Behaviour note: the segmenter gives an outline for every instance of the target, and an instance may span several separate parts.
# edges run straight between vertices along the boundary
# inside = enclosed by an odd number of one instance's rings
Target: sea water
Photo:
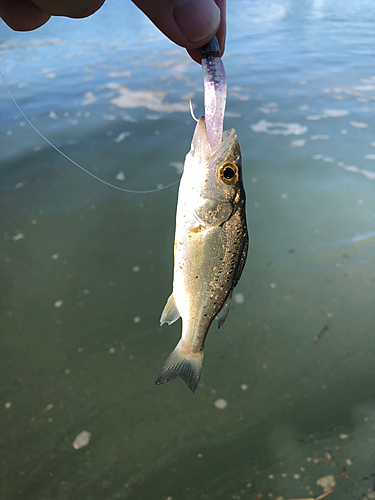
[[[228,4],[228,36],[224,60],[229,85],[225,128],[235,127],[242,150],[250,243],[249,257],[226,323],[219,331],[213,324],[206,343],[202,382],[194,396],[180,379],[159,387],[153,386],[157,372],[179,339],[182,324],[159,327],[159,316],[171,291],[177,186],[151,194],[126,194],[106,187],[73,166],[37,135],[14,105],[3,84],[0,88],[0,426],[0,495],[2,499],[53,500],[112,499],[157,500],[301,498],[316,497],[332,487],[328,500],[374,498],[375,361],[374,312],[375,262],[375,94],[374,37],[375,4],[369,0],[350,2],[327,0],[239,0]],[[165,38],[131,2],[109,0],[95,15],[83,20],[56,18],[32,33],[16,33],[0,24],[0,68],[11,92],[31,122],[64,153],[105,181],[133,191],[154,189],[178,181],[195,125],[188,111],[191,98],[197,116],[203,113],[202,69],[184,51]]]

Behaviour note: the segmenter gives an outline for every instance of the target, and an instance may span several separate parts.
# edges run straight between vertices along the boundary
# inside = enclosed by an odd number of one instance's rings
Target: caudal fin
[[[203,350],[198,354],[189,354],[183,349],[181,349],[180,343],[179,343],[163,365],[156,379],[155,384],[158,385],[165,383],[177,377],[182,378],[194,394],[198,387],[200,381],[203,358]]]

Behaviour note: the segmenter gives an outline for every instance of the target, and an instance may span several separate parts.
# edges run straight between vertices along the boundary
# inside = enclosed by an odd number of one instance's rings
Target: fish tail
[[[189,352],[184,348],[181,347],[181,341],[179,343],[163,365],[156,379],[155,384],[158,385],[165,383],[177,377],[182,378],[194,394],[196,391],[200,382],[203,359],[203,350],[197,354],[193,354]]]

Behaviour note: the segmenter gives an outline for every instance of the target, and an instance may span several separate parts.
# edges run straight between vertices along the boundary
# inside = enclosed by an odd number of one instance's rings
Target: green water
[[[156,388],[153,380],[180,337],[181,323],[159,328],[159,317],[172,288],[173,240],[177,186],[152,194],[123,194],[97,183],[57,154],[26,123],[2,86],[0,133],[0,335],[0,495],[2,499],[67,500],[128,498],[132,500],[254,499],[318,497],[323,491],[318,479],[333,475],[334,489],[328,500],[374,499],[375,364],[374,311],[375,261],[374,146],[373,5],[363,0],[354,6],[332,2],[242,2],[228,7],[229,33],[225,64],[229,84],[226,127],[235,127],[242,147],[250,240],[250,253],[226,323],[219,331],[213,324],[207,339],[201,386],[194,396],[180,379]],[[174,163],[184,161],[195,125],[188,115],[187,99],[192,97],[198,115],[203,109],[201,69],[148,24],[132,5],[122,4],[122,20],[109,2],[93,18],[81,21],[59,19],[32,34],[15,34],[1,25],[0,66],[13,94],[29,118],[53,142],[76,161],[105,180],[127,189],[153,189],[179,179]],[[112,84],[149,92],[160,101],[150,110],[141,105],[123,108],[113,103],[120,91]],[[88,446],[74,450],[72,442],[83,429],[92,433]],[[228,402],[223,410],[214,405],[219,398]],[[170,112],[176,104],[184,110]],[[116,142],[125,131],[131,134]]]

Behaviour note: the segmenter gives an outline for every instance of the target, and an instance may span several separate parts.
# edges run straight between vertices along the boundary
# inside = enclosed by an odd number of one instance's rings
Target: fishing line
[[[63,152],[41,133],[33,124],[25,114],[22,110],[13,96],[6,82],[2,72],[0,69],[0,74],[5,87],[10,97],[17,108],[21,114],[27,122],[34,130],[37,134],[43,138],[47,143],[67,160],[87,174],[98,181],[107,186],[123,192],[136,194],[140,194],[145,193],[145,194],[152,193],[164,190],[175,185],[180,182],[180,179],[166,186],[160,188],[149,190],[132,190],[119,187],[108,182],[100,178],[94,174],[87,170],[72,159]]]

